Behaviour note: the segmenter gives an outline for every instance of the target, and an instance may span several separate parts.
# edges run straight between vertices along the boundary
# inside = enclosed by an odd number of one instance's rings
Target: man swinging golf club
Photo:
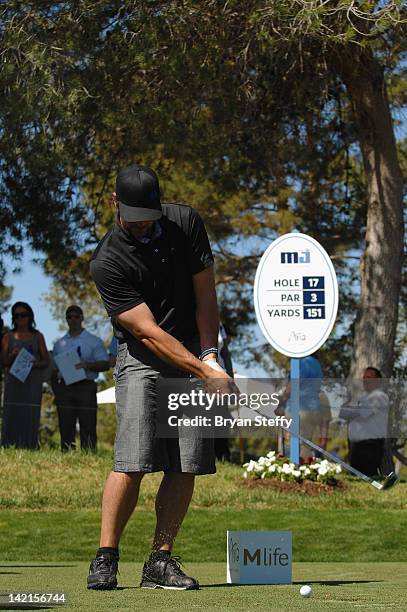
[[[152,170],[144,166],[133,165],[119,172],[113,199],[117,214],[114,226],[99,243],[91,262],[91,273],[112,322],[119,345],[115,370],[117,421],[114,468],[107,478],[103,495],[100,546],[91,564],[87,584],[89,589],[111,589],[116,588],[120,537],[136,505],[141,481],[146,473],[163,471],[164,475],[156,497],[156,527],[152,552],[144,565],[141,588],[198,589],[197,579],[185,575],[176,559],[171,556],[172,545],[192,499],[195,475],[215,473],[213,438],[197,438],[164,439],[155,437],[156,387],[158,377],[175,378],[191,374],[202,380],[209,390],[234,391],[233,380],[217,365],[217,343],[219,324],[213,269],[213,258],[204,224],[198,214],[189,206],[161,204],[158,178]]]

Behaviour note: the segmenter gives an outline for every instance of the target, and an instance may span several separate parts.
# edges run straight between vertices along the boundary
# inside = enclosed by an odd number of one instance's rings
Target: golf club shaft
[[[334,462],[339,464],[347,471],[351,473],[361,479],[371,484],[377,488],[381,488],[381,484],[354,468],[338,457],[309,440],[305,438],[299,434],[295,434],[291,432],[288,428],[281,426],[282,429],[287,432],[292,436],[296,436],[300,441],[308,446],[313,449],[319,452]]]
[[[338,457],[309,440],[305,438],[298,433],[297,434],[293,433],[290,429],[280,425],[281,429],[287,432],[292,436],[296,436],[302,443],[319,452],[326,457],[330,459],[334,462],[340,465],[347,471],[352,474],[370,484],[376,488],[381,490],[382,485],[373,479],[354,468]],[[260,413],[260,411],[255,411],[264,416],[268,419],[268,416]]]

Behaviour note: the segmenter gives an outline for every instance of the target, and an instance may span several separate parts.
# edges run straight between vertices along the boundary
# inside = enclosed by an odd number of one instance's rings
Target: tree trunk
[[[404,244],[402,189],[402,177],[398,159],[392,121],[382,67],[368,51],[359,50],[344,58],[340,65],[335,60],[335,68],[346,86],[352,104],[366,176],[368,205],[365,246],[360,266],[361,287],[359,308],[355,324],[354,348],[350,373],[352,378],[360,378],[365,368],[370,365],[380,369],[384,377],[390,377],[393,369],[395,336],[397,326],[402,264]]]

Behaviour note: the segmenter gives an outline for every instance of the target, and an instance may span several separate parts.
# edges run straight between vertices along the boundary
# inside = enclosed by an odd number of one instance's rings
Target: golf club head
[[[399,480],[399,478],[395,472],[390,472],[382,484],[382,490],[387,489],[395,485]]]

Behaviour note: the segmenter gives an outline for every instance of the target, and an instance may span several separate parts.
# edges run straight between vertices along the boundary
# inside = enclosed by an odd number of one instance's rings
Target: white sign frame
[[[254,285],[254,302],[257,321],[264,336],[275,350],[291,358],[302,358],[314,353],[325,343],[331,332],[336,320],[338,305],[338,285],[335,271],[329,256],[323,247],[312,237],[298,232],[292,232],[275,239],[264,252],[257,267]],[[288,282],[295,278],[298,283],[295,287],[287,288],[286,293],[292,292],[292,297],[302,301],[294,303],[291,308],[287,303],[287,310],[275,308],[276,313],[282,312],[299,311],[303,314],[287,323],[287,318],[270,316],[266,318],[265,302],[270,299],[271,291],[284,293],[284,289],[273,289],[273,279]],[[312,277],[323,279],[321,288],[314,291],[324,303],[311,310],[312,305],[304,302],[305,296],[313,290],[309,287],[304,287],[305,278],[311,283]],[[325,314],[316,319],[304,317],[310,313]],[[293,329],[288,333],[288,324],[293,325]],[[272,303],[270,312],[274,312]],[[287,336],[282,338],[283,332]]]

